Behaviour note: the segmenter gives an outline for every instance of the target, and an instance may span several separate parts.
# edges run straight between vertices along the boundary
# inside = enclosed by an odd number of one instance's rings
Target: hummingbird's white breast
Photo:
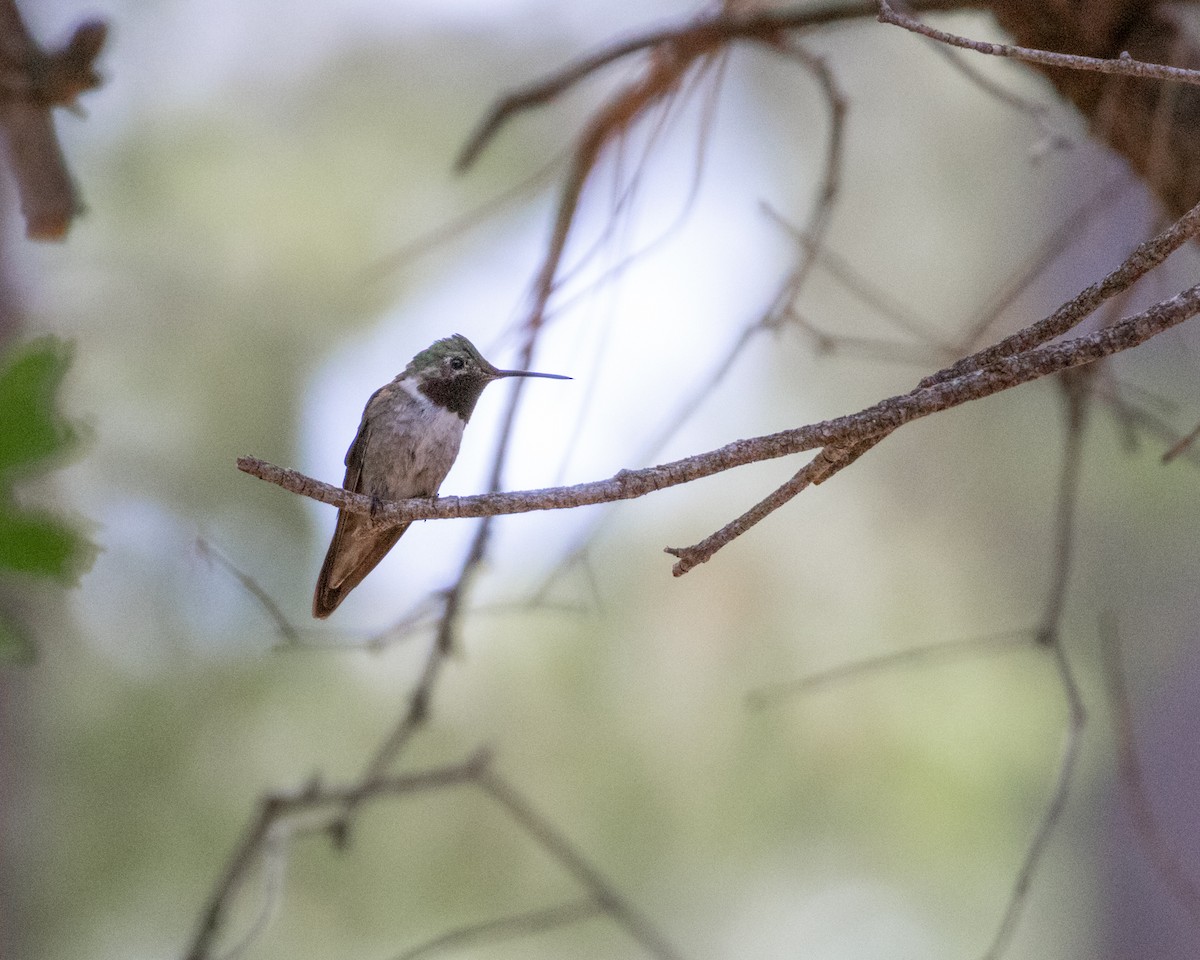
[[[363,490],[381,498],[398,499],[415,496],[431,496],[435,494],[451,468],[458,453],[466,422],[457,414],[433,402],[419,391],[414,378],[403,378],[395,382],[391,396],[379,398],[378,408],[370,417],[369,449],[363,463]]]

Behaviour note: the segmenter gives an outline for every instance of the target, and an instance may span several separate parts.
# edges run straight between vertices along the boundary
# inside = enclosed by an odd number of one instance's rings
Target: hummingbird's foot
[[[370,527],[375,528],[383,525],[378,514],[383,510],[384,502],[377,496],[371,495],[371,503],[368,516],[368,520]]]

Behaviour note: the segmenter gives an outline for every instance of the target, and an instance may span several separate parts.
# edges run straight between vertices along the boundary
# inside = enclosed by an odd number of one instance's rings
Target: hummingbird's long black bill
[[[496,370],[497,378],[508,377],[531,377],[552,379],[569,380],[574,378],[570,376],[527,371],[505,370]]]

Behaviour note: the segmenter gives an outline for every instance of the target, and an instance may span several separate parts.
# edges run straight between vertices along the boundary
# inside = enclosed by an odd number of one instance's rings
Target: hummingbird
[[[382,500],[434,497],[457,457],[464,429],[485,387],[495,380],[511,377],[571,378],[562,375],[498,369],[488,362],[465,336],[457,334],[437,341],[413,357],[401,374],[375,392],[367,403],[356,435],[346,454],[344,489]],[[390,550],[411,524],[381,525],[366,515],[339,510],[336,528],[317,581],[313,601],[313,617],[327,618]]]

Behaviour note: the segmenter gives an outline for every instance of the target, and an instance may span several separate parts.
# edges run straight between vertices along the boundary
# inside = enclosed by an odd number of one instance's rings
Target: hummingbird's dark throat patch
[[[432,378],[419,383],[418,389],[432,402],[458,415],[464,422],[468,420],[482,392],[491,380],[466,373],[450,378]]]

